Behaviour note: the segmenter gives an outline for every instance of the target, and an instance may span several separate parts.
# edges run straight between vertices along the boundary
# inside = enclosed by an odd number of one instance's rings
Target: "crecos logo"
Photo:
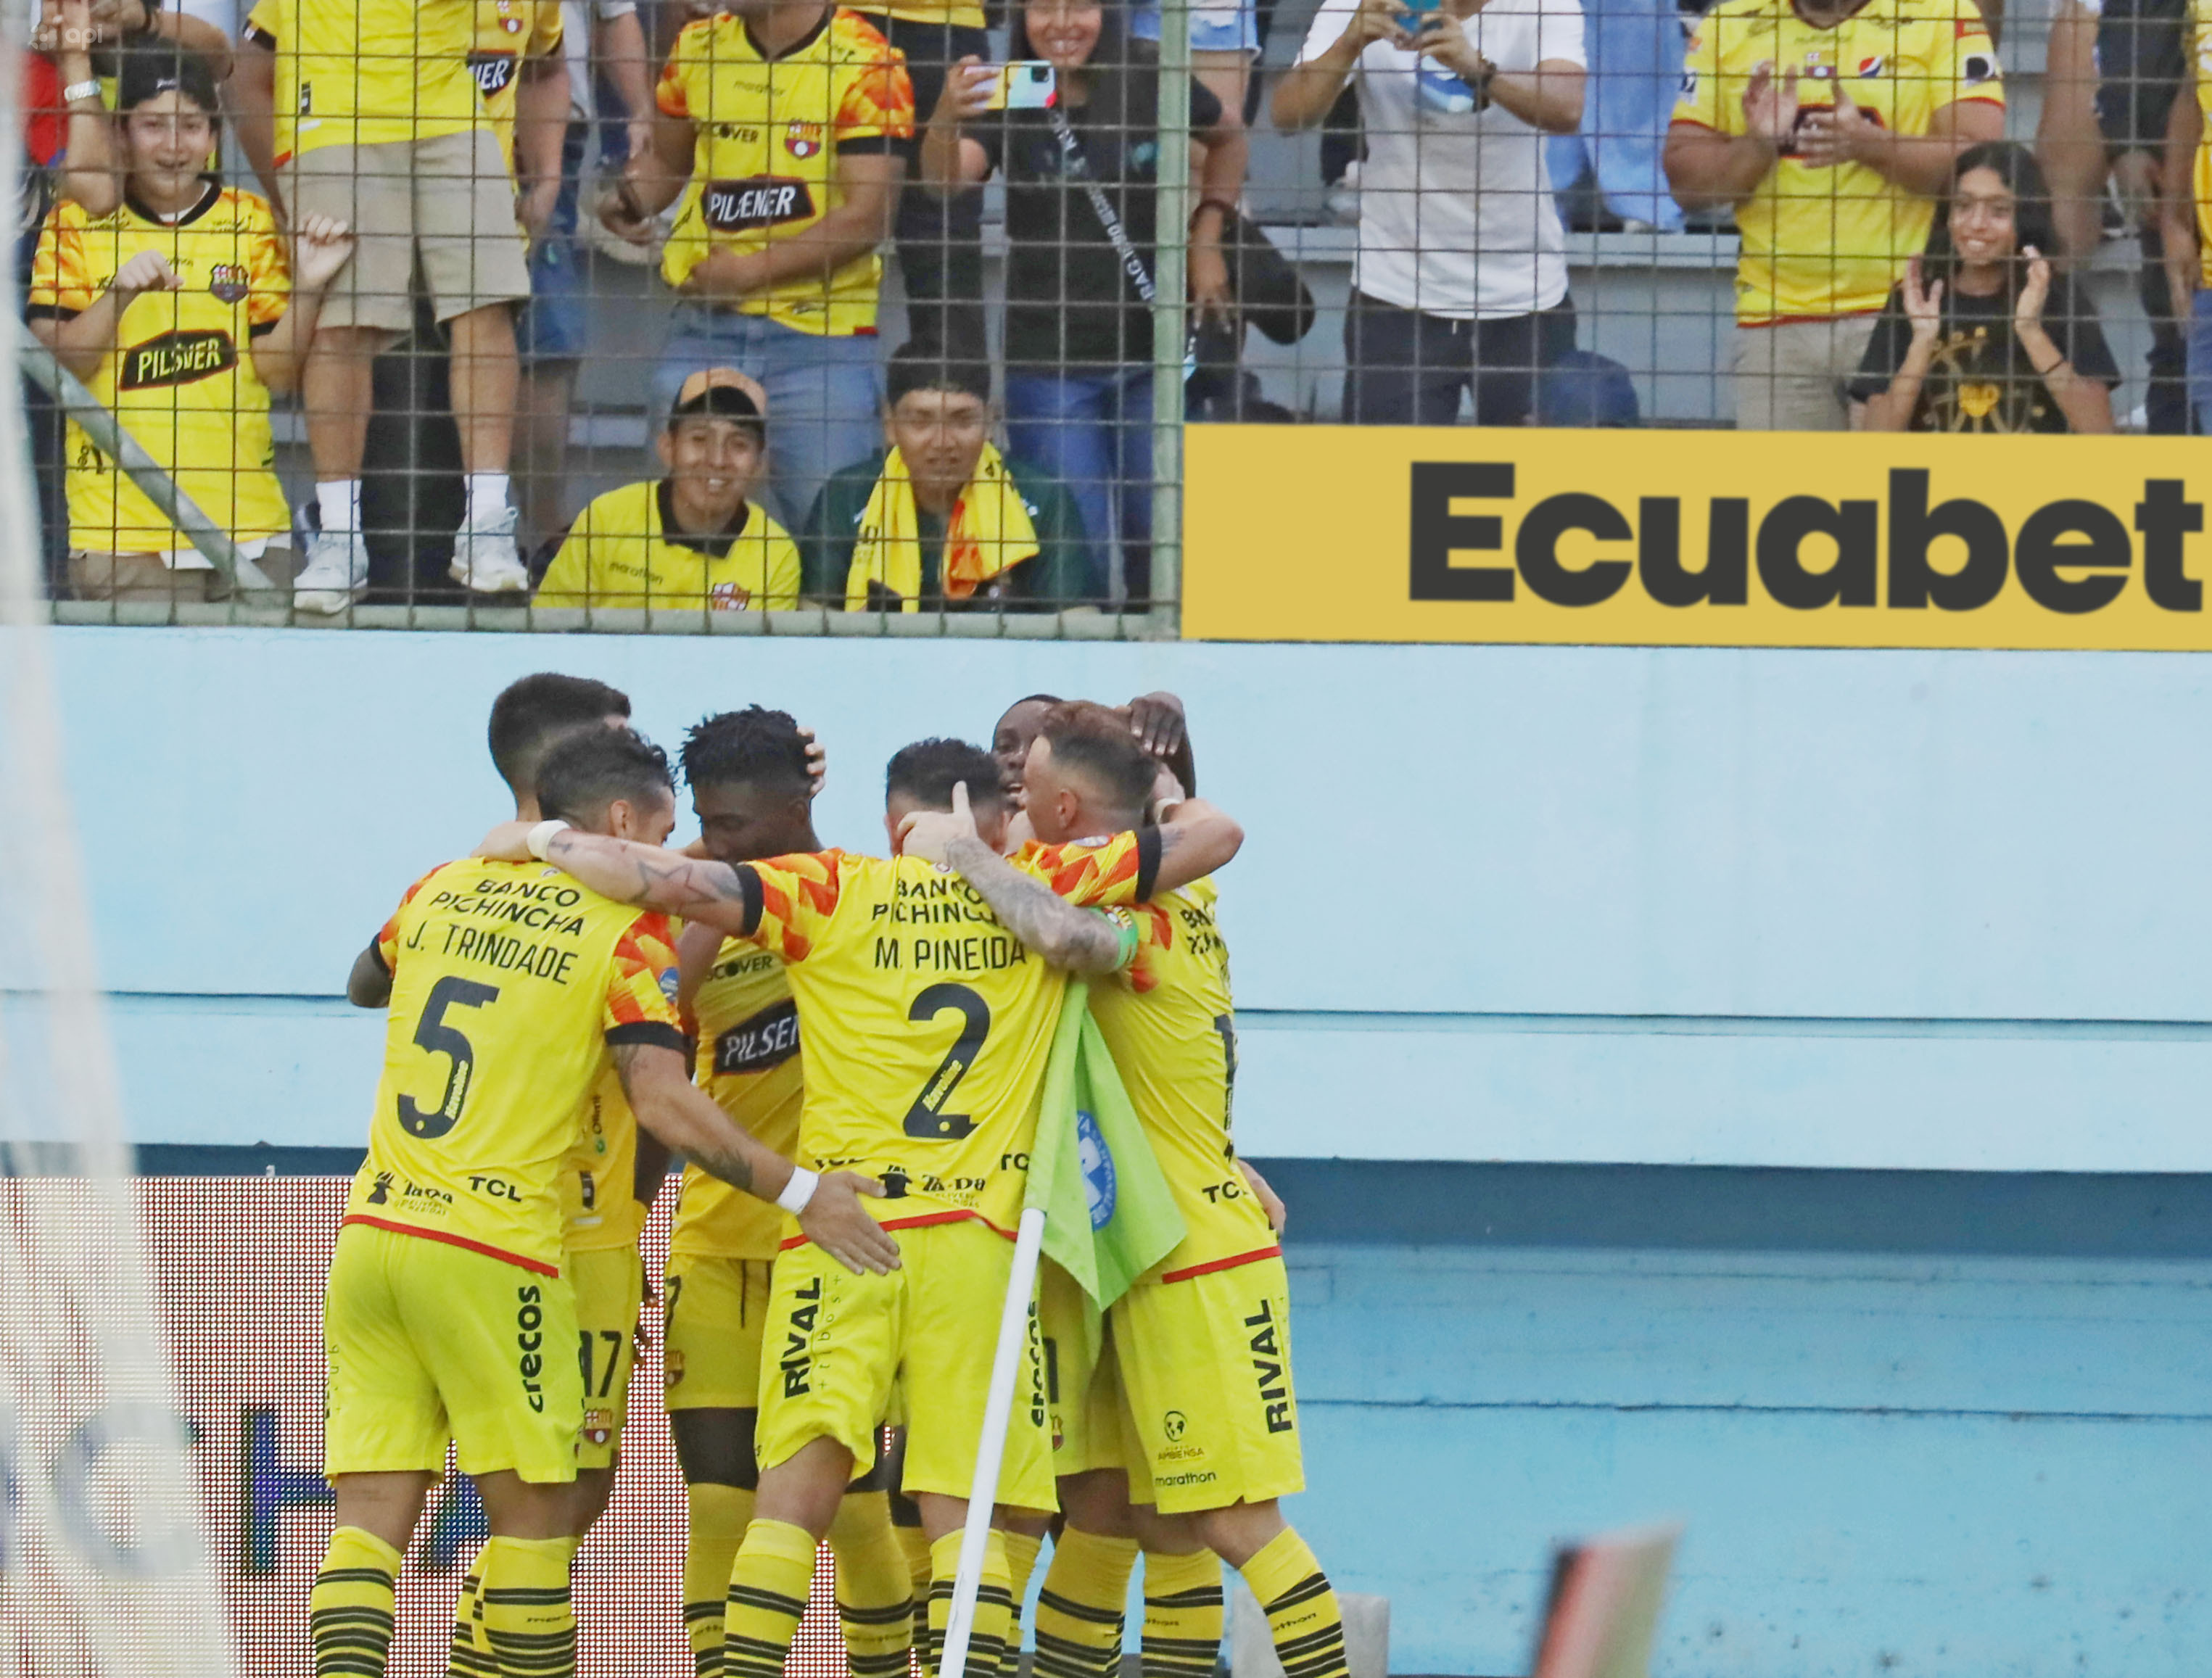
[[[2057,498],[2034,508],[2013,528],[1987,504],[1964,496],[1931,502],[1929,472],[1917,468],[1889,470],[1885,502],[1793,494],[1772,502],[1754,522],[1748,496],[1711,496],[1703,508],[1704,565],[1694,570],[1685,564],[1686,513],[1682,497],[1644,495],[1627,507],[1589,491],[1552,495],[1519,511],[1509,539],[1506,516],[1454,512],[1455,501],[1514,501],[1516,471],[1510,463],[1413,463],[1408,598],[1415,601],[1514,603],[1519,588],[1554,606],[1586,609],[1612,601],[1632,585],[1661,607],[1739,607],[1753,604],[1753,581],[1772,604],[1808,613],[1833,607],[1972,612],[1996,601],[2014,578],[2027,598],[2051,614],[2093,614],[2120,597],[2137,564],[2149,602],[2168,613],[2201,612],[2203,586],[2185,575],[2185,537],[2204,530],[2204,511],[2178,479],[2145,479],[2130,519],[2099,501]],[[1595,538],[1597,556],[1572,564],[1561,554],[1563,538]],[[1510,551],[1511,564],[1454,563],[1455,555]],[[1632,557],[1607,545],[1632,543]]]

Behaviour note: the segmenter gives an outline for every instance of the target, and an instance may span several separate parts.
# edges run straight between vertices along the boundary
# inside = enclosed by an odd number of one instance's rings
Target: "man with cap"
[[[763,477],[766,457],[765,396],[757,382],[733,368],[717,367],[696,372],[683,382],[656,444],[667,476],[619,488],[597,498],[580,514],[540,584],[535,603],[551,607],[590,606],[708,611],[785,609],[797,605],[801,568],[797,548],[785,529],[749,497]]]

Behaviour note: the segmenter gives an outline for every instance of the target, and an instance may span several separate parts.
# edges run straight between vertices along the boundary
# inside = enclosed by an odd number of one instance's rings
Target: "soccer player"
[[[1146,751],[1168,765],[1185,794],[1195,793],[1196,780],[1182,702],[1175,693],[1161,690],[1133,697],[1120,710],[1131,733]],[[1027,755],[1046,714],[1064,702],[1057,696],[1032,693],[1011,705],[994,725],[991,751],[1000,767],[1001,785],[1019,802]]]
[[[1139,912],[1136,958],[1115,980],[1094,986],[1090,1004],[1188,1226],[1184,1241],[1109,1310],[1110,1349],[1088,1391],[1076,1359],[1056,1358],[1075,1450],[1060,1486],[1068,1523],[1041,1595],[1037,1629],[1040,1669],[1050,1678],[1099,1678],[1119,1663],[1121,1613],[1139,1532],[1146,1541],[1146,1672],[1197,1678],[1212,1670],[1220,1637],[1222,1602],[1216,1555],[1241,1571],[1264,1609],[1288,1678],[1342,1678],[1346,1669],[1338,1602],[1312,1552],[1282,1517],[1277,1499],[1304,1486],[1290,1359],[1287,1281],[1264,1183],[1239,1168],[1229,1126],[1237,1053],[1226,948],[1215,915],[1216,888],[1204,879],[1155,896]],[[1100,705],[1057,706],[1044,719],[1025,767],[1026,812],[1042,842],[1121,828],[1144,818],[1158,767],[1132,738],[1123,716]],[[1129,1522],[1129,1500],[1152,1506],[1148,1517]]]
[[[411,887],[377,940],[377,958],[393,980],[385,1061],[366,1159],[355,1180],[331,1263],[325,1306],[329,1365],[324,1465],[337,1493],[337,1525],[310,1601],[316,1673],[379,1675],[389,1654],[394,1575],[452,1440],[483,1496],[491,1535],[481,1556],[481,1669],[557,1678],[574,1669],[574,1620],[568,1595],[581,1377],[566,1353],[576,1319],[563,1254],[559,1177],[574,1141],[576,1112],[611,1063],[641,1122],[724,1178],[793,1207],[817,1244],[858,1265],[896,1264],[896,1247],[857,1202],[880,1187],[848,1172],[818,1179],[757,1144],[692,1085],[675,1012],[661,986],[668,926],[535,867],[470,858],[436,867]],[[539,796],[581,829],[657,842],[673,826],[673,797],[665,755],[626,730],[592,729],[556,745],[538,770]]]
[[[684,1599],[686,1629],[699,1678],[720,1674],[732,1566],[754,1509],[758,1470],[754,1451],[770,1271],[784,1231],[780,1213],[688,1165],[673,1222],[664,1298],[667,1408],[689,1500]],[[778,1152],[797,1153],[804,1084],[797,1009],[781,959],[708,925],[688,927],[680,941],[679,1010],[697,1043],[696,1079],[734,1121]],[[708,855],[726,864],[823,850],[811,821],[812,779],[806,738],[787,714],[754,707],[705,719],[688,734],[681,757]],[[910,1651],[913,1592],[908,1564],[891,1531],[886,1492],[893,1467],[882,1452],[866,1473],[849,1486],[826,1535],[838,1561],[837,1594],[854,1678],[904,1678]]]
[[[734,1564],[725,1647],[725,1678],[777,1678],[804,1607],[815,1552],[857,1463],[870,1460],[895,1384],[930,1401],[908,1414],[903,1486],[920,1505],[933,1552],[929,1643],[942,1638],[1040,1093],[1067,972],[1107,972],[1121,961],[1127,930],[1080,909],[1133,904],[1225,864],[1241,843],[1242,830],[1223,814],[1191,799],[1167,826],[1074,844],[1028,847],[1016,866],[997,854],[1011,812],[988,754],[957,741],[931,740],[902,749],[887,769],[886,827],[899,854],[885,860],[828,851],[729,866],[553,827],[508,825],[487,840],[487,854],[541,854],[592,887],[708,924],[783,957],[794,993],[808,1064],[800,1147],[808,1158],[870,1171],[883,1181],[884,1227],[902,1232],[902,1268],[890,1279],[852,1286],[812,1243],[787,1236],[776,1265],[768,1316],[781,1340],[775,1371],[763,1372],[756,1512]],[[1049,1511],[1054,1497],[1041,1372],[1032,1353],[1018,1395],[998,1491],[1000,1508]],[[997,1661],[1011,1630],[1011,1583],[1002,1541],[988,1547],[974,1636],[977,1662]],[[932,865],[932,853],[954,861],[964,880]]]

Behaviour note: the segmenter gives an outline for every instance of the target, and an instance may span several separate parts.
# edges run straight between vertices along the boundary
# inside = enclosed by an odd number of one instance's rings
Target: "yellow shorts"
[[[640,1253],[635,1245],[570,1252],[565,1262],[574,1291],[578,1326],[579,1366],[583,1385],[583,1420],[577,1437],[576,1458],[579,1468],[607,1468],[617,1462],[635,1359],[635,1337],[642,1301],[643,1274]]]
[[[448,1438],[457,1442],[459,1469],[471,1476],[510,1469],[533,1484],[573,1481],[582,1400],[571,1284],[447,1243],[360,1224],[342,1227],[332,1258],[324,1309],[327,1365],[325,1474],[445,1470]]]
[[[759,1404],[761,1353],[773,1267],[769,1261],[672,1255],[667,1264],[665,1292],[664,1341],[667,1409],[672,1411],[697,1408],[756,1409]]]
[[[1136,1286],[1109,1313],[1132,1433],[1129,1462],[1132,1500],[1154,1503],[1162,1515],[1208,1510],[1292,1494],[1304,1486],[1291,1374],[1287,1272],[1280,1257],[1271,1257],[1176,1281]]]
[[[763,1362],[756,1453],[763,1471],[787,1459],[814,1438],[836,1438],[851,1451],[856,1468],[874,1461],[879,1422],[900,1404],[907,1429],[903,1490],[969,1497],[1013,1244],[976,1221],[964,1220],[896,1230],[902,1268],[886,1275],[853,1274],[811,1243],[787,1249],[776,1261]],[[1000,1502],[1048,1511],[1056,1507],[1037,1319],[1032,1300],[1025,1356],[1020,1369],[998,1491]]]
[[[1056,1264],[1047,1259],[1040,1264],[1038,1300],[1054,1474],[1064,1476],[1093,1469],[1124,1468],[1127,1457],[1121,1386],[1114,1349],[1103,1322],[1074,1281]]]

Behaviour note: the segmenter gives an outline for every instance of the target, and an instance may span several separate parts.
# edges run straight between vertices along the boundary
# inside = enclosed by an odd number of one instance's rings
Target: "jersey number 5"
[[[449,976],[434,984],[412,1040],[427,1053],[446,1055],[450,1062],[445,1090],[433,1108],[426,1111],[405,1093],[398,1097],[398,1115],[403,1128],[413,1136],[426,1139],[442,1137],[454,1128],[463,1110],[473,1070],[473,1047],[459,1028],[443,1022],[449,1007],[482,1007],[498,1000],[499,988]]]
[[[963,1017],[963,1029],[910,1106],[903,1122],[904,1134],[927,1140],[960,1140],[977,1128],[973,1117],[944,1111],[957,1085],[980,1055],[992,1024],[988,1003],[971,988],[956,983],[939,983],[921,990],[910,1006],[908,1018],[915,1022],[931,1020],[941,1013],[956,1011]]]

